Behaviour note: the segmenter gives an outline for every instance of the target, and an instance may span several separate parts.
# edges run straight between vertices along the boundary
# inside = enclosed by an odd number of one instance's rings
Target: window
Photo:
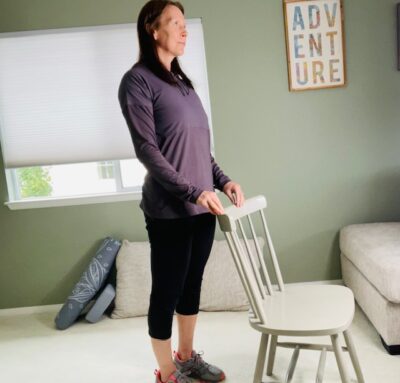
[[[99,177],[101,179],[112,179],[115,177],[114,174],[114,165],[112,161],[102,161],[97,164],[97,165]]]
[[[133,191],[140,191],[146,171],[142,164],[136,159],[129,160],[93,162],[74,164],[68,164],[48,166],[27,167],[15,169],[11,173],[11,177],[14,179],[15,191],[20,197],[16,199],[34,199],[46,197],[58,197],[75,196],[85,194],[107,193]]]
[[[135,23],[89,27],[53,29],[0,34],[0,138],[9,194],[9,202],[131,192],[140,194],[146,170],[136,157],[128,128],[121,112],[117,96],[119,84],[123,74],[131,67],[138,57],[138,46]],[[184,54],[179,60],[184,70],[192,80],[208,116],[211,133],[211,152],[214,156],[211,114],[201,19],[187,19],[189,37]]]

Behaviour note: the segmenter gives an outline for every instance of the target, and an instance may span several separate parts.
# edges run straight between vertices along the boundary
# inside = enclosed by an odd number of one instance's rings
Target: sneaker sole
[[[218,383],[224,381],[226,378],[225,374],[223,372],[222,375],[219,380],[214,381],[208,380],[196,380],[196,383]]]

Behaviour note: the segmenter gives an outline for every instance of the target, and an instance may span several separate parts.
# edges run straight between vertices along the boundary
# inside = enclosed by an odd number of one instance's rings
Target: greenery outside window
[[[63,197],[121,192],[141,192],[142,185],[144,181],[146,170],[142,164],[136,159],[93,162],[47,166],[28,167],[6,170],[12,186],[10,199],[11,201]]]

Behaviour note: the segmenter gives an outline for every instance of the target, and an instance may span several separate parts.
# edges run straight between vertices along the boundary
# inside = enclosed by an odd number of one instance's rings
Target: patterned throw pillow
[[[55,318],[56,327],[61,330],[67,328],[74,323],[86,306],[96,294],[101,290],[114,263],[117,254],[121,246],[121,242],[110,237],[106,237],[102,244],[91,261],[87,269],[85,270],[80,279],[73,289],[72,293],[67,299],[63,306]]]

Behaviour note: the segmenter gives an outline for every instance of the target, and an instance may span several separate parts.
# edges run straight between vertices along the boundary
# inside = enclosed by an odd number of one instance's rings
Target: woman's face
[[[172,5],[167,5],[160,16],[158,29],[154,30],[153,35],[158,49],[161,50],[164,55],[172,56],[172,59],[183,54],[186,42],[187,35],[185,19],[183,14],[179,8]]]

